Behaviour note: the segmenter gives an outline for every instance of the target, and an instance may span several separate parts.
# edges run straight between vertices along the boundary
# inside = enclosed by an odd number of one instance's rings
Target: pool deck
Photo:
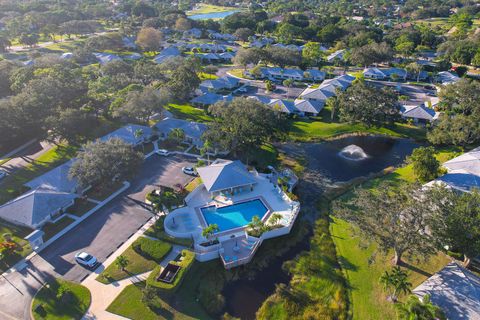
[[[246,199],[234,203],[222,202],[225,204],[220,204],[215,200],[205,206],[196,207],[195,212],[199,221],[201,225],[202,229],[208,226],[208,224],[205,219],[204,215],[202,214],[201,209],[206,207],[215,206],[218,208],[226,207],[243,203],[255,200],[260,200],[266,208],[267,212],[261,217],[262,222],[266,222],[270,216],[272,214],[273,210],[262,196],[257,196],[259,197],[254,197]],[[246,227],[246,225],[234,228],[214,233],[216,237],[220,237],[237,233],[244,230]]]
[[[300,208],[300,204],[290,199],[280,188],[270,181],[269,176],[256,174],[255,178],[257,183],[253,189],[230,196],[220,196],[212,197],[203,184],[199,185],[186,199],[186,206],[177,209],[168,214],[165,220],[165,231],[174,237],[193,238],[197,260],[204,261],[220,258],[227,269],[250,262],[258,248],[264,240],[288,234],[292,228]],[[280,215],[279,227],[266,232],[259,238],[256,238],[246,235],[246,226],[222,231],[214,234],[220,243],[206,247],[199,245],[209,242],[206,238],[202,236],[202,230],[208,225],[200,209],[209,206],[223,207],[253,200],[260,199],[268,210],[262,219],[266,224],[273,213]]]

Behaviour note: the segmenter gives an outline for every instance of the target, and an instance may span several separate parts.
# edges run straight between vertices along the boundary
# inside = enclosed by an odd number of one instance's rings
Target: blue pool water
[[[213,224],[217,224],[220,232],[245,226],[250,222],[255,215],[261,218],[269,211],[260,199],[253,200],[219,208],[212,206],[201,208],[203,216],[208,225]]]

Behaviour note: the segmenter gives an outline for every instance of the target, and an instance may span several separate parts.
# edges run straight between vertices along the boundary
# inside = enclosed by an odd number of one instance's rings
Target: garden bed
[[[0,272],[3,272],[8,269],[23,258],[32,252],[32,250],[28,242],[23,238],[32,232],[32,230],[27,228],[15,226],[7,222],[0,220],[0,226],[1,242],[5,242],[7,238],[12,239],[7,242],[12,242],[16,244],[15,249],[10,253],[5,255],[0,261]]]
[[[76,198],[75,201],[74,205],[66,209],[66,212],[73,215],[80,217],[95,207],[97,204],[93,202],[86,200],[88,199]]]
[[[123,186],[123,182],[119,181],[116,182],[108,186],[97,186],[93,187],[87,192],[87,196],[92,199],[99,201],[102,201],[106,199],[111,195],[118,190]]]
[[[60,232],[68,226],[75,221],[75,220],[69,217],[65,216],[59,220],[54,223],[47,223],[42,227],[42,231],[45,233],[43,237],[43,241],[47,241]]]
[[[150,275],[147,280],[148,285],[158,289],[173,293],[179,288],[184,278],[188,271],[191,267],[193,263],[195,258],[195,254],[191,251],[187,250],[183,250],[180,257],[177,261],[171,261],[170,264],[175,265],[181,267],[173,281],[174,282],[168,283],[157,280],[162,271],[162,267],[158,266],[154,269]]]

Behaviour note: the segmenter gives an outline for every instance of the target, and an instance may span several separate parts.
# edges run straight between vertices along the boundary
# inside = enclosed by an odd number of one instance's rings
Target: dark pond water
[[[282,269],[282,265],[284,261],[292,260],[301,252],[309,249],[309,236],[306,236],[304,240],[300,242],[280,257],[271,262],[268,267],[258,272],[253,280],[242,279],[231,282],[226,285],[223,291],[226,302],[226,311],[231,315],[239,318],[243,320],[251,320],[255,319],[255,314],[265,300],[274,292],[276,284],[282,283],[286,284],[290,281],[290,277]]]
[[[308,169],[319,172],[323,176],[335,182],[346,181],[362,176],[366,176],[371,173],[378,172],[389,166],[396,166],[401,164],[405,159],[419,144],[411,140],[405,139],[396,139],[387,137],[371,136],[354,136],[321,143],[309,143],[285,146],[286,153],[302,155],[308,160]]]
[[[395,139],[386,137],[364,136],[354,136],[321,143],[311,143],[282,145],[282,149],[292,157],[304,157],[308,162],[308,170],[319,174],[301,181],[303,191],[301,195],[302,208],[314,203],[322,191],[322,184],[317,182],[318,176],[325,177],[333,182],[347,181],[360,176],[365,176],[371,173],[378,172],[389,166],[395,166],[401,164],[404,160],[419,144],[407,139]],[[267,297],[274,292],[275,284],[288,283],[291,278],[281,270],[283,262],[292,259],[302,251],[308,250],[310,237],[306,237],[304,240],[271,263],[268,267],[257,274],[254,280],[241,279],[230,283],[225,287],[223,293],[226,299],[226,311],[230,314],[243,320],[255,319],[255,314]]]

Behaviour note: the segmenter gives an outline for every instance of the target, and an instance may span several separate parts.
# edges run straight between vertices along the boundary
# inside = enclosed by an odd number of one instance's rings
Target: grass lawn
[[[199,72],[198,75],[201,81],[208,80],[214,80],[218,78],[219,77],[214,74],[210,74],[205,72]]]
[[[89,290],[85,287],[79,284],[59,279],[56,279],[54,282],[50,283],[48,288],[45,286],[38,292],[34,298],[32,305],[33,308],[32,313],[35,320],[46,319],[50,320],[71,319],[81,319],[87,310],[91,302],[91,295]],[[60,287],[68,289],[71,293],[70,297],[56,298]],[[41,305],[41,307],[36,312],[37,305]]]
[[[0,272],[7,270],[11,266],[12,266],[22,258],[25,257],[33,251],[27,241],[23,239],[26,236],[32,232],[33,230],[27,228],[15,226],[7,222],[0,220],[0,233],[2,236],[0,241],[4,241],[5,239],[3,235],[7,234],[11,235],[12,240],[18,245],[14,253],[6,256],[6,257],[0,260]]]
[[[179,144],[170,140],[166,139],[167,140],[158,140],[158,145],[159,149],[165,149],[171,151],[173,151],[184,152],[187,148],[188,147],[182,144]]]
[[[77,216],[80,217],[87,212],[95,207],[97,204],[93,202],[89,201],[85,199],[77,198],[76,200],[75,198],[75,203],[71,207],[67,208],[66,212]]]
[[[330,225],[331,233],[337,249],[337,256],[342,266],[348,282],[351,288],[351,299],[353,315],[353,319],[394,319],[396,314],[393,304],[387,301],[385,292],[379,282],[379,278],[384,271],[390,269],[391,265],[389,260],[392,256],[386,257],[378,255],[373,263],[371,257],[375,249],[374,244],[365,249],[360,247],[360,239],[354,235],[351,226],[348,222],[338,219],[333,219]],[[450,260],[446,255],[439,253],[425,262],[408,261],[404,268],[409,272],[409,280],[412,284],[412,289],[420,284],[429,277],[444,267]]]
[[[65,145],[58,145],[43,154],[27,166],[4,178],[2,184],[2,188],[0,188],[0,205],[18,196],[28,190],[28,188],[24,186],[25,183],[67,161],[74,157],[77,151],[77,147]]]
[[[309,119],[307,120],[292,120],[289,135],[292,140],[304,142],[315,141],[331,138],[339,135],[351,133],[365,133],[387,135],[395,137],[412,138],[418,140],[425,140],[425,129],[418,127],[405,124],[399,123],[392,127],[382,127],[378,128],[374,127],[369,128],[361,124],[354,124],[334,122],[327,122]]]
[[[202,181],[200,177],[196,177],[189,183],[185,186],[186,191],[191,192],[200,184],[201,184]]]
[[[239,8],[237,7],[230,7],[213,5],[207,4],[202,4],[197,4],[195,10],[187,11],[187,15],[207,14],[210,13],[223,12],[235,10],[239,10]]]
[[[337,251],[338,258],[351,288],[350,292],[354,319],[390,319],[395,317],[395,311],[393,305],[386,301],[386,296],[378,280],[382,273],[391,267],[390,260],[393,254],[386,257],[378,253],[375,259],[370,259],[375,250],[375,244],[365,248],[349,223],[341,219],[333,218],[330,229]],[[414,288],[430,276],[444,267],[450,260],[446,255],[440,253],[425,261],[419,260],[409,261],[405,259],[407,263],[405,267],[410,274],[409,279]],[[373,179],[363,183],[361,187],[372,189],[377,188],[383,181],[389,181],[395,185],[404,182],[414,182],[416,178],[411,165],[406,165],[382,177]],[[436,157],[442,163],[458,155],[460,149],[454,148],[439,148]],[[341,197],[350,198],[353,192],[349,191]]]
[[[128,259],[129,263],[125,272],[119,269],[114,262],[107,267],[96,279],[98,281],[106,284],[126,278],[134,275],[143,273],[154,269],[160,261],[156,261],[148,257],[137,252],[133,247],[135,242],[121,254]],[[157,245],[156,250],[159,255],[163,257],[168,254],[172,246],[162,241],[152,240],[145,238],[138,238],[148,243]]]
[[[232,69],[227,72],[233,76],[241,78],[245,78],[244,74],[242,73],[244,73],[244,69]]]
[[[196,108],[190,105],[186,104],[181,105],[177,104],[171,104],[165,107],[166,110],[171,112],[178,118],[198,122],[210,122],[214,120],[208,115],[206,113],[203,109]]]
[[[160,296],[163,309],[157,314],[148,308],[142,301],[142,289],[146,286],[144,282],[126,287],[107,309],[107,311],[129,318],[136,320],[173,319],[184,320],[197,319],[208,320],[213,319],[205,311],[199,301],[198,296],[198,291],[203,282],[205,275],[219,272],[221,267],[217,260],[212,262],[201,263],[195,262],[186,277],[181,286],[174,296]]]
[[[113,184],[109,186],[98,186],[94,187],[87,191],[87,196],[92,199],[100,201],[102,201],[109,197],[112,194],[123,186],[123,182],[118,181]]]
[[[66,216],[54,223],[46,223],[42,228],[42,230],[45,234],[43,238],[44,242],[50,239],[62,230],[75,221],[71,218]]]
[[[276,166],[278,163],[278,152],[276,148],[271,144],[266,143],[259,148],[256,148],[250,152],[246,155],[240,155],[240,157],[244,162],[256,167],[259,170],[265,170],[268,165]]]

